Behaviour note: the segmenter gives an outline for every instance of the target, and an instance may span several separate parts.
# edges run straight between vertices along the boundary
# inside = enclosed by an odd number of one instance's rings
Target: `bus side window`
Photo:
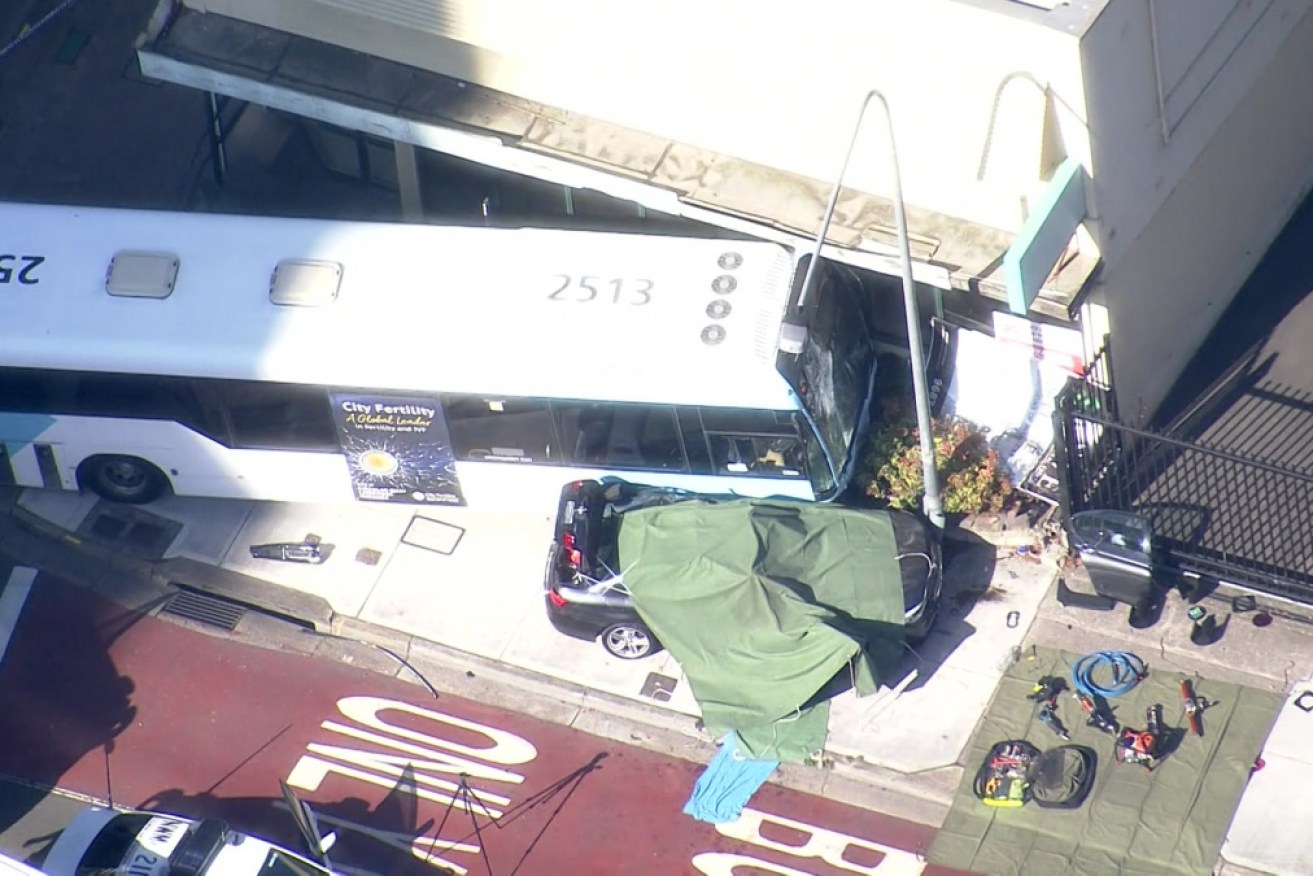
[[[226,381],[219,385],[219,394],[228,417],[235,446],[240,447],[341,452],[326,388],[299,385],[238,381]]]
[[[44,372],[32,369],[0,368],[0,409],[8,411],[18,411],[38,413],[60,413],[59,406],[55,402],[55,372]]]
[[[677,416],[687,457],[688,469],[695,474],[716,474],[716,469],[712,467],[703,422],[698,408],[690,406],[680,406],[678,410]]]
[[[565,461],[579,465],[660,470],[688,470],[683,448],[672,407],[660,405],[613,404],[570,402],[552,404]]]
[[[673,408],[661,404],[644,407],[642,426],[639,438],[639,445],[645,467],[654,469],[687,471],[688,467],[678,425]]]
[[[599,466],[605,463],[614,414],[612,407],[604,404],[579,402],[575,403],[555,403],[551,405],[560,439],[563,460],[570,463]]]
[[[540,400],[451,395],[444,395],[443,406],[457,459],[541,463],[556,463],[560,458],[548,403]]]
[[[713,462],[718,472],[732,474],[747,474],[770,477],[801,478],[805,473],[804,450],[802,444],[795,436],[749,436],[713,434],[709,436]]]
[[[166,420],[188,423],[198,419],[197,403],[187,380],[182,378],[145,375],[83,373],[78,375],[75,391],[77,412],[87,415]]]

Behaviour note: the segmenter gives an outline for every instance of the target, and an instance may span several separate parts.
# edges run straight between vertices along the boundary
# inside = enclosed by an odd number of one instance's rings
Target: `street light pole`
[[[879,90],[872,89],[865,95],[854,130],[821,224],[814,252],[803,281],[798,304],[802,304],[810,288],[854,148],[861,130],[865,114],[872,100],[877,99],[882,109],[888,137],[889,153],[894,185],[893,201],[902,272],[902,280],[909,348],[925,490],[923,509],[928,520],[941,531],[945,522],[935,460],[935,454],[921,334],[909,240],[891,112],[887,100]]]

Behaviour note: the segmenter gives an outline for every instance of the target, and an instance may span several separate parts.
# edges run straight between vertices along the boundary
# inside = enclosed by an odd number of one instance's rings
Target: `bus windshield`
[[[839,269],[824,272],[812,299],[808,303],[808,333],[800,356],[782,356],[781,369],[794,387],[814,422],[836,468],[835,477],[842,477],[850,467],[854,441],[862,432],[861,419],[871,392],[875,355],[875,347],[867,310],[863,305],[857,280]]]

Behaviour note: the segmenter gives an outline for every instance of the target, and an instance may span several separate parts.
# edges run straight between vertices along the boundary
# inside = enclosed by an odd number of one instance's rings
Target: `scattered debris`
[[[318,543],[306,543],[284,542],[280,543],[271,543],[249,546],[250,553],[253,558],[312,564],[322,564],[327,557]]]

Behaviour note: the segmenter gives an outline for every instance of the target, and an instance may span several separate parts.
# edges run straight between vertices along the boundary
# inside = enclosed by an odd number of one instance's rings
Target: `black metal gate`
[[[1156,536],[1178,567],[1245,587],[1313,605],[1313,474],[1194,441],[1120,423],[1105,348],[1080,380],[1072,380],[1055,401],[1055,458],[1061,483],[1061,504],[1065,515],[1095,508],[1138,512],[1151,520]]]

